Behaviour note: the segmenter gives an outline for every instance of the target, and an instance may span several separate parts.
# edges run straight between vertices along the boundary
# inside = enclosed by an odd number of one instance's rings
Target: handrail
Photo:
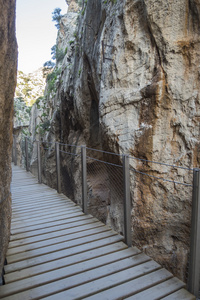
[[[137,158],[132,156],[128,155],[129,159],[139,160],[140,161],[157,164],[166,166],[174,168],[182,169],[190,171],[192,171],[195,169],[193,168],[188,168],[171,164],[161,163],[163,162],[152,161],[144,159]],[[132,167],[132,168],[129,169],[132,170],[137,173],[154,178],[158,180],[160,180],[172,183],[186,186],[191,186],[192,188],[192,184],[189,184],[172,180],[167,179],[148,174],[149,173],[139,171]],[[103,153],[108,154],[115,155],[121,157],[125,154],[118,154],[111,152],[106,151],[98,149],[95,149],[87,147],[86,146],[86,150],[89,150]],[[68,144],[57,142],[59,145],[65,146],[81,148],[83,146],[78,145]],[[90,159],[105,163],[112,165],[119,166],[117,167],[122,167],[122,166],[99,160],[95,158],[87,156]],[[62,150],[58,150],[62,153],[64,153],[75,156],[81,156],[78,154]],[[14,150],[15,156],[14,154],[15,160],[15,165],[16,163],[17,157],[16,159],[17,154],[16,150]],[[56,143],[50,142],[46,142],[45,140],[45,144],[46,143],[53,145]],[[39,141],[35,140],[34,140],[32,144],[35,142],[37,143]],[[14,136],[14,140],[16,139],[16,135],[12,135]],[[45,148],[43,149],[49,150],[49,148]],[[26,141],[29,143],[30,143],[30,141]],[[25,135],[24,136],[27,138]]]
[[[189,291],[196,295],[199,290],[199,269],[200,260],[196,249],[200,249],[200,237],[199,239],[200,228],[200,169],[186,168],[186,167],[169,164],[137,158],[129,155],[119,154],[114,153],[97,149],[90,148],[85,146],[73,145],[56,142],[55,143],[47,142],[52,145],[55,145],[56,159],[57,183],[57,189],[58,193],[61,193],[60,168],[60,153],[78,157],[81,156],[82,176],[82,210],[87,214],[87,203],[88,199],[87,192],[87,159],[102,163],[114,167],[123,168],[124,202],[124,231],[125,241],[129,247],[131,244],[131,210],[130,187],[130,171],[131,171],[159,180],[165,181],[174,184],[179,184],[184,186],[193,187],[193,197],[192,195],[193,203],[192,219],[191,240],[191,251],[192,259],[190,256],[189,277]],[[144,162],[153,163],[174,168],[182,169],[188,171],[193,171],[193,185],[186,183],[163,178],[135,169],[130,164],[130,159],[138,160]],[[120,163],[122,164],[117,164],[99,159],[91,156],[87,156],[87,150],[94,151],[117,156],[121,158]],[[38,176],[38,182],[42,184],[41,157],[41,146],[42,141],[35,141],[30,143],[32,144],[37,143]],[[16,165],[17,163],[17,136],[13,135],[13,160]],[[60,146],[65,146],[70,147],[81,148],[81,153],[79,154],[66,151],[60,149]],[[28,165],[28,145],[30,141],[25,135],[26,168],[27,172],[29,170]],[[198,281],[196,278],[198,272]]]

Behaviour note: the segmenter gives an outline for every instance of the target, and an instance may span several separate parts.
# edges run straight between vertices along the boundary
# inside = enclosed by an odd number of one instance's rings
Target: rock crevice
[[[59,64],[61,71],[56,91],[48,100],[57,104],[57,113],[49,116],[52,120],[51,130],[42,137],[47,141],[57,140],[67,144],[77,144],[113,152],[118,154],[127,153],[137,158],[178,165],[190,168],[199,166],[199,119],[200,113],[199,90],[199,59],[200,55],[199,44],[199,20],[200,2],[196,0],[163,1],[159,0],[131,0],[113,1],[90,0],[80,4],[80,14],[69,12],[61,22],[61,29],[64,34],[58,41],[60,45],[69,45],[63,62]],[[191,188],[156,179],[152,176],[192,184],[192,173],[188,171],[131,159],[132,237],[133,243],[150,255],[180,278],[186,280],[187,261],[189,253],[190,220],[191,212]],[[117,180],[112,179],[114,171],[88,159],[88,199],[91,211],[120,232],[123,232],[122,203],[122,196],[119,191],[121,174],[116,172]],[[79,203],[81,198],[79,158],[63,158],[62,167],[63,178],[70,181],[70,196]],[[99,152],[94,158],[106,159],[110,162],[122,164],[121,160],[105,156]],[[51,180],[51,176],[47,172],[43,175],[45,181],[55,185]],[[142,173],[133,172],[134,169]],[[103,51],[102,42],[105,46]]]

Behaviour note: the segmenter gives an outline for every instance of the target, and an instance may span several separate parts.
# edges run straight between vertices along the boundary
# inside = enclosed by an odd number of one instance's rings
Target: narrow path
[[[84,215],[79,207],[75,205],[72,201],[63,195],[58,195],[56,191],[42,184],[38,184],[35,177],[14,165],[13,170],[12,193],[13,197],[11,235],[4,275],[5,285],[0,287],[0,298],[13,300],[40,299],[57,299],[61,300],[80,299],[96,299],[101,300],[110,299],[167,299],[191,300],[195,298],[184,289],[185,285],[171,274],[135,247],[129,248],[124,244],[122,237],[90,215]]]

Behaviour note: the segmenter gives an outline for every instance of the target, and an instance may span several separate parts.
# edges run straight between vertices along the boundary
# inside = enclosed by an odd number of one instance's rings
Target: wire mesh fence
[[[61,191],[77,204],[81,206],[82,204],[82,185],[81,172],[82,174],[81,167],[81,147],[62,144],[60,142],[59,147],[60,159],[61,181]]]
[[[30,154],[28,154],[29,169],[32,174],[36,177],[38,177],[38,159],[37,146],[37,142],[35,141],[30,140],[32,139],[28,139],[28,150],[30,150]]]
[[[160,162],[149,161],[144,159],[140,159],[130,156],[128,170],[130,177],[131,227],[130,225],[132,245],[136,246],[174,274],[186,282],[189,276],[188,269],[188,265],[190,253],[190,240],[191,214],[193,169],[182,166],[176,166]],[[125,202],[126,197],[125,193],[124,156],[96,149],[86,148],[86,164],[87,168],[86,177],[86,197],[88,212],[124,236],[126,233]],[[81,146],[58,143],[58,151],[54,143],[41,142],[40,145],[42,181],[54,188],[58,188],[58,168],[60,171],[60,179],[61,191],[78,205],[83,206],[83,178],[82,167],[83,163],[82,150]],[[39,163],[37,149],[37,142],[32,143],[30,139],[28,142],[28,163],[32,172],[37,176]],[[20,148],[22,158],[21,161],[26,160],[26,146],[22,140]]]
[[[19,152],[20,166],[22,166],[24,168],[25,168],[26,162],[26,158],[25,143],[25,139],[23,134],[22,134],[20,139],[19,142],[19,147],[20,151],[19,149],[20,154]]]
[[[109,225],[113,228],[119,233],[124,234],[123,207],[123,172],[122,165],[111,163],[89,156],[87,156],[87,173],[88,195],[88,208],[90,213],[95,216],[104,223]]]
[[[29,171],[31,166],[31,160],[33,152],[33,144],[30,138],[31,137],[25,137],[26,141],[25,139],[25,153],[26,151],[25,155],[26,159],[25,158],[26,167],[27,171]]]
[[[55,143],[48,142],[44,141],[46,142],[40,142],[40,146],[41,164],[41,179],[44,184],[46,184],[55,189],[57,189],[57,182],[56,177],[57,179],[56,168],[56,164],[55,147]]]
[[[154,162],[142,160],[135,162],[135,158],[130,157],[131,187],[131,192],[134,198],[132,210],[132,238],[133,244],[139,248],[174,274],[186,282],[188,277],[188,261],[190,245],[191,206],[192,196],[192,173],[190,169],[159,163],[153,166]]]
[[[24,155],[25,151],[24,146],[23,136],[20,132],[13,135],[13,144],[12,155],[12,159],[15,164],[16,165],[20,165],[18,166],[24,167],[25,160]]]

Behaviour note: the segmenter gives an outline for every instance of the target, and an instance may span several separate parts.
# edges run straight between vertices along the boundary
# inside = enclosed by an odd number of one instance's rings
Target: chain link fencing
[[[192,194],[192,170],[188,168],[183,168],[155,162],[156,168],[153,162],[142,160],[135,161],[135,158],[130,157],[130,167],[131,189],[132,196],[134,200],[132,204],[132,243],[164,267],[187,283],[188,273],[188,267],[190,243],[191,210]]]
[[[88,196],[88,209],[90,213],[96,217],[105,224],[109,225],[119,233],[124,235],[124,222],[123,218],[124,214],[123,197],[123,169],[121,161],[119,156],[114,156],[110,154],[87,149],[87,174]]]
[[[82,205],[82,181],[81,174],[82,176],[81,163],[81,148],[80,146],[70,145],[59,143],[60,164],[61,178],[61,192],[65,194],[69,198],[80,206]]]
[[[132,245],[137,247],[152,258],[185,282],[187,282],[189,277],[190,241],[192,191],[193,173],[193,169],[180,166],[176,166],[160,162],[150,161],[129,156],[130,193],[131,209],[130,213],[131,217],[131,233]],[[87,168],[86,183],[86,191],[87,211],[105,224],[109,225],[120,234],[125,236],[125,190],[123,156],[108,152],[90,148],[86,148],[86,164]],[[59,162],[61,191],[78,205],[83,206],[82,186],[83,188],[81,146],[64,144],[59,143]],[[40,143],[41,160],[42,181],[54,188],[57,188],[58,184],[56,180],[58,169],[56,162],[55,143],[43,143]],[[38,167],[37,148],[36,142],[32,143],[28,140],[28,163],[32,172],[37,176]],[[24,161],[25,154],[24,151],[25,147],[23,142],[21,142],[22,161]]]

